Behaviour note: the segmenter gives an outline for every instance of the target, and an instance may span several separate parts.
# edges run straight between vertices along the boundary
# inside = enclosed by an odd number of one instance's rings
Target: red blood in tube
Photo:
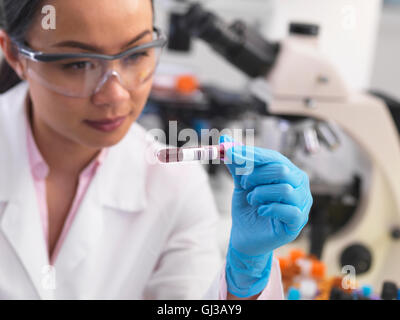
[[[180,162],[183,160],[183,156],[182,152],[180,148],[173,148],[169,149],[165,149],[158,152],[157,155],[158,160],[164,163],[176,162]]]
[[[162,150],[157,153],[157,157],[160,162],[165,163],[179,162],[184,161],[184,159],[183,148],[169,148],[171,149],[166,149]],[[219,149],[219,159],[224,159],[225,153],[225,148],[220,146],[205,146],[204,149],[206,150],[210,148],[215,148],[215,147]],[[195,147],[196,150],[199,147]],[[187,149],[191,149],[189,148],[184,148]]]
[[[221,149],[219,150],[220,154],[219,156],[221,160],[224,160],[225,154],[225,150],[224,146],[222,146],[218,149]]]
[[[158,160],[163,163],[167,163],[187,161],[196,160],[204,160],[208,159],[213,160],[214,156],[212,154],[211,149],[217,148],[219,151],[219,159],[225,162],[226,151],[230,148],[234,146],[239,144],[235,143],[227,142],[219,145],[213,146],[208,146],[188,148],[172,148],[160,150],[157,154]],[[209,155],[202,156],[200,153],[198,157],[195,156],[191,157],[189,152],[189,157],[184,156],[184,150],[188,151],[191,149],[197,149],[192,152],[200,152],[197,150],[202,149],[207,155],[207,151],[209,151]]]

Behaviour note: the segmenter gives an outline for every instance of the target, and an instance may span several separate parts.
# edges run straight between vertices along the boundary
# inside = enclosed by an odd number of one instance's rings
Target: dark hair
[[[35,15],[39,9],[43,0],[0,0],[0,28],[4,29],[10,37],[19,41],[23,42],[27,31],[33,21]],[[5,59],[3,59],[0,66],[0,94],[7,91],[22,81]],[[153,11],[154,13],[154,0],[151,0]]]

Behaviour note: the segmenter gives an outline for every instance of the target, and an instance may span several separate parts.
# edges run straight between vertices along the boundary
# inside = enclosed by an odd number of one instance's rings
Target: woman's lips
[[[120,117],[112,119],[107,119],[95,121],[85,120],[84,122],[91,127],[99,131],[106,132],[111,132],[119,128],[124,122],[127,117],[128,116],[123,116],[125,117]]]

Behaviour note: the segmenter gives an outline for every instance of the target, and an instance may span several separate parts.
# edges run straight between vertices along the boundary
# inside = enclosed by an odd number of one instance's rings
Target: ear
[[[21,79],[26,79],[25,74],[25,70],[24,65],[13,47],[12,44],[11,40],[8,34],[2,29],[0,29],[0,46],[3,52],[4,56],[4,57],[8,63],[14,70]]]

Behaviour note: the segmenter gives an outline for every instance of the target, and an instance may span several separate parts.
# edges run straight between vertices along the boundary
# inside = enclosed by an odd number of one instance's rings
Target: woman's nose
[[[101,104],[114,105],[119,103],[124,102],[128,99],[130,99],[130,94],[128,90],[126,90],[122,84],[122,80],[119,74],[115,71],[109,71],[100,82],[93,95],[93,102],[96,104]]]

